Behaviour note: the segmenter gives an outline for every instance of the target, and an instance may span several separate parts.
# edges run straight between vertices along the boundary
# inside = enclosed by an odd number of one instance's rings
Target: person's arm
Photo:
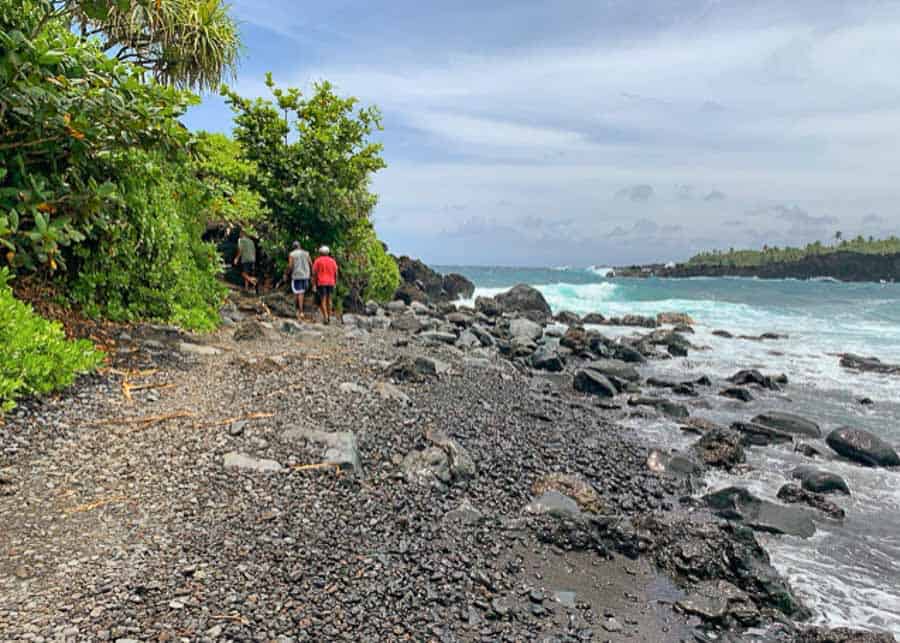
[[[286,268],[284,272],[283,279],[286,280],[293,269],[293,256],[292,253],[289,257],[288,263]]]
[[[241,250],[240,243],[238,243],[237,248],[237,252],[233,262],[233,266],[237,266],[241,255]]]

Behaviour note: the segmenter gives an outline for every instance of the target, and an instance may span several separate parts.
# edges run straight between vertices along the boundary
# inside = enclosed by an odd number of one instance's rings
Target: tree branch
[[[52,136],[31,141],[8,143],[0,143],[0,150],[17,149],[17,148],[32,147],[40,145],[48,142],[52,142],[61,140],[61,136]]]

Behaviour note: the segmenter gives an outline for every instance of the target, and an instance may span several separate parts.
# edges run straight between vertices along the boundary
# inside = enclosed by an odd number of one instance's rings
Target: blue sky
[[[381,134],[388,166],[373,182],[381,198],[373,220],[392,251],[443,264],[567,265],[614,264],[686,258],[695,251],[712,247],[779,245],[831,238],[837,229],[848,235],[900,234],[900,73],[900,2],[877,1],[611,0],[390,1],[334,0],[328,3],[298,3],[287,0],[240,0],[234,3],[246,49],[235,85],[245,95],[265,95],[263,73],[273,71],[277,83],[307,88],[318,79],[330,79],[340,91],[381,107],[386,130]],[[230,131],[231,113],[218,97],[208,97],[187,116],[188,127]]]

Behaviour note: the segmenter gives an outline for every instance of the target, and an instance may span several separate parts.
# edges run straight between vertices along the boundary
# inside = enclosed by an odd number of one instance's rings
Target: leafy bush
[[[50,4],[36,0],[0,0],[0,118],[4,134],[0,153],[0,256],[17,272],[37,272],[63,283],[72,300],[83,304],[87,313],[123,320],[154,317],[196,329],[210,329],[217,321],[216,309],[222,294],[215,278],[220,268],[213,248],[200,240],[216,194],[196,178],[191,136],[178,120],[197,97],[146,79],[144,70],[111,57],[101,49],[98,39],[86,39],[74,32],[64,17],[41,20]]]
[[[202,132],[197,135],[194,145],[196,173],[210,191],[211,197],[206,215],[208,221],[216,223],[235,224],[252,230],[254,224],[265,220],[269,214],[261,195],[249,187],[251,183],[257,181],[257,163],[242,158],[241,144],[223,134]]]
[[[367,273],[368,281],[364,294],[364,299],[380,302],[386,302],[392,299],[400,284],[400,275],[397,263],[387,252],[383,244],[378,240],[373,231],[366,242]]]
[[[123,201],[118,207],[115,224],[107,226],[93,239],[74,248],[76,263],[70,293],[73,300],[83,305],[87,313],[121,321],[149,318],[171,321],[189,329],[206,330],[214,328],[218,321],[218,308],[224,295],[224,289],[215,278],[221,270],[221,262],[214,246],[201,241],[205,220],[199,214],[208,204],[208,191],[191,173],[191,168],[155,155],[135,151],[122,156],[116,165]]]
[[[385,302],[390,300],[398,288],[400,281],[399,268],[377,237],[369,220],[361,220],[344,237],[344,245],[338,248],[335,254],[341,270],[336,299],[339,303],[346,303],[353,307],[359,307],[369,300]]]
[[[0,272],[0,414],[13,408],[15,399],[24,395],[47,393],[70,385],[77,375],[94,369],[102,362],[102,354],[95,350],[91,343],[85,340],[67,341],[60,325],[46,320],[35,314],[30,306],[14,298],[8,284],[9,272],[4,267]]]
[[[54,272],[67,265],[66,249],[87,239],[97,230],[116,223],[112,217],[121,189],[109,175],[109,161],[117,154],[136,148],[185,155],[189,136],[177,119],[197,97],[142,79],[143,70],[107,57],[94,40],[86,40],[74,33],[63,19],[40,22],[46,3],[29,0],[0,0],[0,86],[3,141],[0,145],[0,243],[6,262],[17,270]]]

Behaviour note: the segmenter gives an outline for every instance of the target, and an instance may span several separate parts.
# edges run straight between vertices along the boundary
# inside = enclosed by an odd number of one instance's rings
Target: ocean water
[[[609,317],[632,313],[650,315],[666,311],[687,312],[697,321],[691,343],[711,349],[691,352],[690,356],[645,365],[642,375],[691,380],[703,374],[722,379],[743,368],[757,368],[766,373],[786,373],[791,381],[784,391],[759,393],[749,405],[713,396],[708,406],[692,409],[692,414],[726,424],[766,411],[781,410],[799,414],[819,422],[824,434],[844,425],[868,429],[895,446],[900,446],[900,377],[855,373],[840,368],[837,354],[847,352],[880,357],[884,362],[900,363],[900,284],[852,284],[829,281],[767,280],[727,278],[661,279],[610,279],[603,267],[530,269],[447,266],[440,270],[463,273],[476,284],[476,296],[497,294],[520,282],[535,286],[542,292],[555,313],[565,309],[580,314],[597,311]],[[760,535],[775,564],[816,613],[815,622],[900,634],[900,470],[870,469],[833,457],[823,441],[810,441],[826,455],[812,462],[783,445],[748,450],[752,472],[738,477],[716,472],[707,481],[712,488],[738,483],[771,500],[796,466],[812,464],[845,477],[854,495],[830,497],[848,514],[842,524],[817,518],[817,533],[811,540]],[[648,446],[685,450],[695,438],[681,433],[671,422],[630,419],[629,424]],[[771,332],[789,335],[785,340],[760,342],[721,338],[712,334],[717,328],[748,336]],[[602,327],[607,335],[626,335],[641,331],[631,328]],[[856,400],[869,396],[876,404],[862,407]]]

